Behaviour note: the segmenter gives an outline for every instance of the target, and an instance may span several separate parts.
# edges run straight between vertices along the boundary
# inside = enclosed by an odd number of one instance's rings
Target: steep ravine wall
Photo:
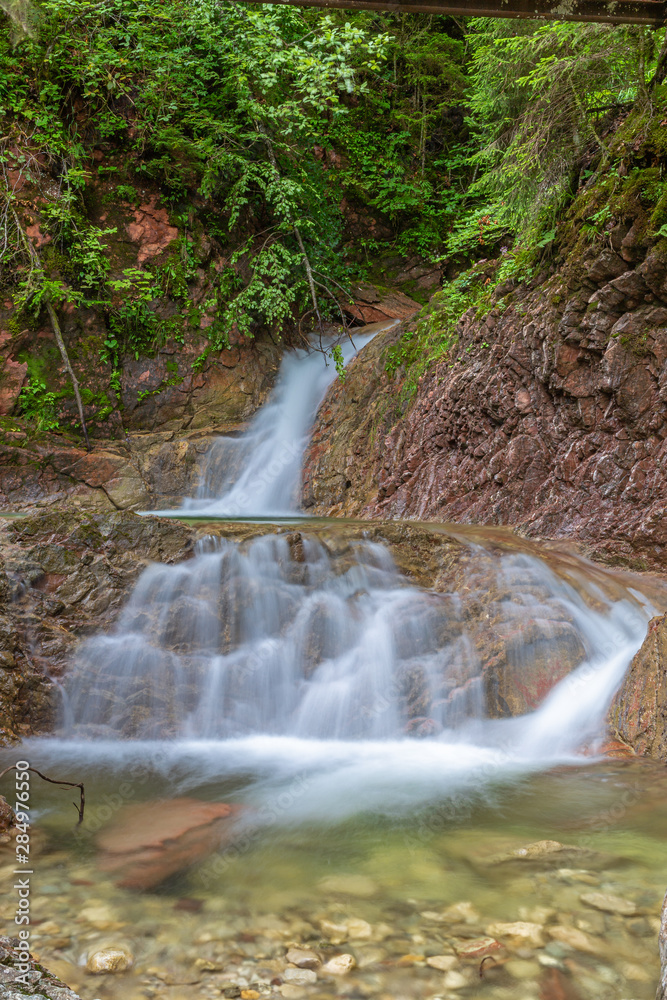
[[[522,283],[499,299],[482,319],[471,308],[457,324],[455,347],[419,379],[416,395],[403,414],[401,403],[402,372],[386,372],[387,349],[404,335],[402,329],[377,337],[352,364],[345,383],[333,385],[320,411],[304,468],[304,506],[309,513],[422,519],[512,525],[533,536],[577,539],[606,558],[642,568],[667,568],[667,261],[654,250],[645,257],[628,238],[612,230],[605,247],[590,248],[577,267],[556,273],[534,288]]]

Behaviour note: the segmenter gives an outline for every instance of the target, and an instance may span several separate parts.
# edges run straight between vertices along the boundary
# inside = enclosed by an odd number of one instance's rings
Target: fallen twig
[[[71,787],[75,787],[80,789],[80,804],[73,803],[78,812],[78,821],[77,825],[81,825],[84,817],[85,799],[85,791],[83,782],[75,782],[53,779],[46,776],[36,768],[30,766],[26,768],[20,768],[21,771],[31,771],[35,773],[42,779],[50,783]],[[10,771],[18,769],[15,763],[4,769],[0,774],[0,780]]]

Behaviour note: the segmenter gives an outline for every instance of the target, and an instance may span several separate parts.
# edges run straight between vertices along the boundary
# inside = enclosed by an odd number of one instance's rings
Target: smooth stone
[[[556,941],[550,941],[545,947],[544,951],[548,954],[558,959],[564,958],[568,951],[560,944]]]
[[[510,938],[512,942],[519,946],[538,948],[543,947],[545,943],[542,932],[542,926],[536,923],[523,921],[515,922],[497,922],[486,927],[486,933],[494,938]]]
[[[355,967],[356,963],[355,958],[350,954],[343,954],[332,957],[322,968],[322,973],[330,975],[343,975],[347,974]]]
[[[553,939],[574,949],[585,953],[600,956],[606,955],[608,951],[608,947],[602,939],[596,938],[574,927],[561,925],[547,927],[548,932]]]
[[[543,840],[526,845],[511,852],[513,856],[520,858],[538,858],[555,853],[561,852],[565,847],[562,843],[552,840]]]
[[[628,932],[635,937],[649,937],[653,936],[654,930],[649,920],[642,917],[640,918],[628,921],[626,925]]]
[[[357,940],[370,939],[373,935],[373,929],[370,923],[362,919],[356,918],[351,918],[346,922],[347,926],[347,934],[350,939]]]
[[[507,972],[515,978],[520,980],[529,979],[537,979],[540,974],[540,965],[538,962],[522,959],[510,959],[503,967]]]
[[[288,983],[299,986],[304,986],[317,982],[317,975],[315,971],[305,968],[286,968],[282,974],[282,978]]]
[[[280,987],[280,995],[286,999],[284,1000],[300,1000],[307,995],[307,990],[303,987],[287,983]]]
[[[578,917],[575,921],[575,926],[584,932],[604,937],[606,934],[606,920],[605,916],[602,912],[588,911],[585,917]]]
[[[443,980],[443,984],[446,989],[457,990],[461,989],[468,985],[468,979],[461,973],[455,970],[453,970],[446,973]]]
[[[473,924],[477,923],[481,920],[481,916],[473,904],[469,901],[461,901],[447,907],[441,914],[441,919],[449,923],[462,923]]]
[[[638,913],[638,909],[636,905],[633,901],[611,894],[598,892],[583,893],[580,898],[583,903],[595,909],[614,914],[619,914],[625,916],[633,916]]]
[[[357,964],[360,969],[364,969],[380,963],[387,958],[387,951],[383,948],[370,946],[357,949]]]
[[[328,920],[320,920],[320,928],[323,935],[325,937],[334,944],[340,944],[347,940],[348,936],[348,931],[347,924],[338,924]]]
[[[501,950],[502,945],[494,938],[488,936],[469,940],[465,939],[456,939],[452,943],[457,955],[463,958],[481,958],[488,954]]]
[[[540,966],[547,968],[555,968],[561,971],[564,971],[566,967],[561,959],[551,954],[547,953],[546,949],[538,956],[537,960]]]
[[[558,868],[557,874],[561,880],[568,882],[575,882],[584,883],[592,885],[597,885],[600,881],[598,877],[592,873],[584,869]]]
[[[130,951],[123,946],[112,946],[91,953],[87,959],[85,968],[88,973],[95,975],[129,971],[134,963],[134,957]]]
[[[377,884],[370,878],[366,876],[353,874],[347,875],[342,874],[323,878],[318,884],[319,888],[326,892],[348,895],[364,898],[370,897],[376,894],[378,890]]]
[[[652,977],[649,974],[643,967],[633,963],[624,963],[620,968],[620,972],[626,979],[638,982],[650,982]]]
[[[286,955],[286,960],[293,965],[300,969],[308,969],[315,970],[322,964],[316,952],[306,949],[290,948]]]
[[[541,906],[529,907],[523,906],[519,908],[519,916],[522,921],[543,925],[548,923],[556,914],[555,908]]]
[[[429,966],[439,971],[448,972],[455,968],[459,963],[458,958],[454,955],[437,955],[426,958],[426,964]]]

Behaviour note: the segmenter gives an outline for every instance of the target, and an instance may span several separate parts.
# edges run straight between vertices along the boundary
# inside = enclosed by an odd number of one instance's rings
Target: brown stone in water
[[[226,803],[206,802],[189,798],[180,798],[125,806],[111,825],[103,830],[97,841],[101,852],[99,863],[102,870],[114,874],[116,883],[120,887],[144,890],[155,887],[170,876],[202,860],[222,845],[230,842],[233,837],[233,818],[238,815],[240,807]]]
[[[480,959],[488,955],[491,955],[502,950],[502,944],[495,939],[489,936],[470,940],[454,940],[453,945],[456,953],[460,958],[467,959],[473,958]]]
[[[551,968],[545,973],[540,982],[540,1000],[579,1000],[579,995],[572,983],[561,971],[555,968]]]

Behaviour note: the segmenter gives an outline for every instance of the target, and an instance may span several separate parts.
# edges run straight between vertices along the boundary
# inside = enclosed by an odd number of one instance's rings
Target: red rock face
[[[139,245],[136,263],[140,265],[162,253],[179,235],[177,228],[169,224],[168,214],[166,208],[156,206],[158,196],[154,195],[147,204],[141,205],[133,212],[134,220],[127,225],[127,231],[131,240]]]
[[[394,319],[408,319],[415,315],[419,308],[418,304],[400,291],[385,289],[380,289],[368,283],[360,283],[352,288],[353,298],[351,302],[346,299],[341,300],[341,307],[348,316],[364,325]]]
[[[519,287],[506,298],[506,311],[495,308],[481,321],[471,309],[458,323],[456,346],[420,378],[416,396],[404,416],[397,403],[402,383],[385,372],[384,349],[400,338],[394,331],[368,346],[351,367],[344,386],[334,385],[322,407],[305,467],[304,502],[311,512],[518,525],[532,534],[553,537],[573,537],[614,556],[662,567],[667,556],[667,406],[667,264],[652,256],[634,270],[609,249],[590,262],[584,276],[568,286],[557,276],[541,288]]]
[[[638,754],[664,760],[667,754],[667,614],[653,619],[649,624],[648,634],[642,646],[634,658],[625,679],[610,708],[609,721],[612,735],[627,744]]]

